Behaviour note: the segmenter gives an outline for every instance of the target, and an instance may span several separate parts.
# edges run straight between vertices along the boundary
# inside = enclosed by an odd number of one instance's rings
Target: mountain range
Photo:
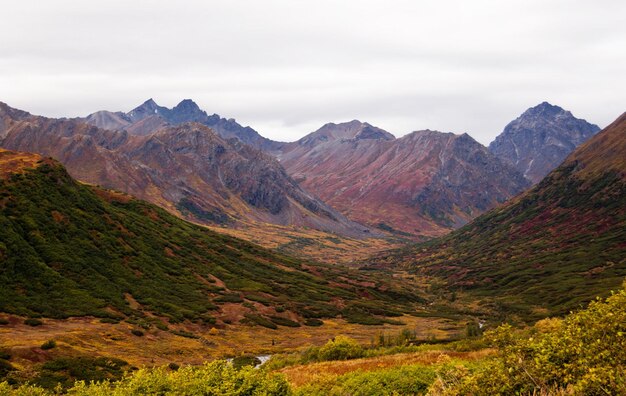
[[[372,235],[367,228],[352,222],[321,201],[300,188],[273,157],[236,139],[225,139],[203,124],[192,122],[164,127],[153,133],[135,136],[125,130],[119,131],[102,129],[74,119],[53,119],[37,116],[0,104],[0,146],[13,150],[32,152],[57,159],[67,167],[71,175],[82,181],[121,191],[157,204],[186,218],[202,223],[234,225],[245,222],[262,222],[309,227],[352,236]]]
[[[242,126],[233,119],[225,119],[216,114],[209,115],[204,111],[193,101],[189,99],[182,100],[179,104],[171,109],[158,105],[153,99],[149,99],[141,105],[126,113],[120,112],[100,111],[78,119],[87,123],[104,129],[119,130],[125,130],[134,135],[146,135],[168,126],[173,126],[187,122],[195,122],[208,126],[221,136],[225,138],[236,138],[244,143],[264,151],[271,151],[281,146],[280,142],[273,141],[262,136],[252,128]]]
[[[417,273],[442,277],[450,288],[467,291],[481,297],[493,297],[503,311],[523,313],[525,317],[536,319],[543,316],[565,313],[608,291],[619,287],[626,274],[626,112],[617,120],[574,151],[554,170],[527,192],[477,218],[466,226],[439,239],[384,255],[373,261],[380,267],[401,267]]]
[[[187,98],[171,109],[161,106],[150,99],[128,112],[99,111],[82,118],[49,120],[0,104],[0,147],[38,153],[59,159],[78,180],[122,191],[157,204],[187,219],[206,224],[259,229],[265,224],[314,229],[356,239],[389,234],[405,238],[419,238],[443,235],[523,191],[543,173],[553,169],[566,154],[592,134],[598,127],[577,119],[561,108],[544,103],[528,110],[505,128],[504,132],[487,149],[466,134],[458,135],[427,130],[416,131],[397,139],[385,130],[357,120],[338,124],[330,123],[295,142],[281,143],[263,137],[253,129],[202,110]]]

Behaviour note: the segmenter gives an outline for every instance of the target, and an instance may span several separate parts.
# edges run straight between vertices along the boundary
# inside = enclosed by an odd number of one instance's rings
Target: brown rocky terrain
[[[398,139],[386,131],[355,120],[348,123],[326,125],[296,142],[284,145],[278,155],[282,165],[303,187],[334,207],[351,219],[404,235],[423,236],[441,235],[464,224],[478,215],[524,190],[529,184],[517,171],[498,160],[485,148],[466,134],[458,135],[427,130],[417,131]]]

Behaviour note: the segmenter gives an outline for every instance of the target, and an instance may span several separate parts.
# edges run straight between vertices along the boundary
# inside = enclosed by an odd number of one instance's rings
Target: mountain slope
[[[0,232],[0,312],[57,317],[89,315],[109,316],[153,314],[168,318],[171,322],[189,319],[211,323],[231,311],[261,315],[280,316],[297,320],[307,317],[321,317],[367,315],[372,310],[381,313],[410,309],[411,303],[421,300],[415,294],[379,278],[375,280],[355,271],[312,264],[277,254],[238,239],[221,235],[183,221],[155,206],[123,194],[77,184],[56,161],[29,154],[0,150]]]
[[[158,105],[153,99],[150,99],[127,113],[103,111],[96,112],[82,119],[89,124],[105,129],[126,130],[131,134],[144,135],[153,133],[167,126],[174,126],[188,122],[196,122],[208,126],[224,138],[235,138],[258,149],[266,151],[275,150],[283,144],[263,137],[252,128],[242,126],[233,119],[225,119],[216,114],[209,115],[198,107],[196,103],[189,99],[182,100],[179,104],[171,109]]]
[[[538,182],[552,170],[556,168],[574,149],[598,132],[600,128],[584,120],[575,118],[570,112],[556,106],[544,102],[527,110],[519,117],[507,125],[504,130],[489,146],[489,150],[503,161],[515,167],[534,183]]]
[[[532,307],[550,308],[544,314],[565,312],[620,285],[626,272],[626,112],[613,123],[576,150],[557,168],[531,190],[501,207],[490,211],[459,230],[432,242],[377,258],[373,261],[379,266],[398,265],[416,272],[444,277],[450,286],[469,290],[481,296],[496,296],[504,307],[530,315],[540,315]]]
[[[432,131],[418,131],[397,139],[387,132],[358,121],[342,124],[330,124],[294,143],[286,144],[279,155],[280,162],[301,185],[350,218],[360,222],[409,235],[434,236],[443,234],[522,191],[528,184],[521,175],[495,158],[481,145],[468,136]]]
[[[75,120],[43,118],[19,112],[0,103],[0,118],[5,126],[0,132],[0,145],[8,149],[33,152],[56,158],[64,164],[72,175],[82,181],[122,191],[157,204],[194,221],[210,224],[240,224],[245,222],[266,223],[312,228],[357,237],[371,234],[365,232],[365,227],[351,222],[319,200],[302,190],[286,173],[274,158],[233,139],[223,139],[206,126],[195,123],[190,123],[162,129],[158,132],[140,136],[133,135],[125,131],[104,130]],[[155,105],[144,111],[166,112]],[[135,112],[128,117],[137,117]]]

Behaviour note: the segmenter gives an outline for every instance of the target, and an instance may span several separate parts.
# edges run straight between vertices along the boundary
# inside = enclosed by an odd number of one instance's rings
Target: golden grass
[[[35,168],[39,166],[39,162],[44,158],[36,154],[9,151],[4,149],[0,149],[0,180],[12,174],[25,172],[24,171],[29,168]]]
[[[323,362],[297,366],[288,367],[280,370],[281,373],[285,375],[290,384],[296,387],[302,386],[322,378],[327,378],[330,376],[339,376],[356,371],[377,371],[407,365],[419,364],[424,365],[429,365],[436,364],[448,359],[455,359],[467,361],[473,361],[482,359],[494,353],[492,349],[484,349],[484,350],[469,352],[458,352],[442,350],[430,350],[421,352],[409,353],[403,353],[391,355],[343,361],[337,361]]]
[[[214,231],[232,236],[252,242],[267,248],[274,249],[297,256],[328,263],[335,263],[348,264],[365,259],[377,253],[402,246],[402,243],[391,239],[381,238],[368,238],[360,239],[343,237],[317,230],[276,225],[268,223],[259,223],[249,222],[236,228],[232,228],[213,226],[206,226]]]
[[[213,327],[199,325],[169,326],[173,329],[184,330],[201,337],[197,339],[183,337],[154,328],[144,330],[144,337],[133,336],[130,332],[135,326],[124,322],[117,324],[105,324],[94,318],[72,318],[64,320],[44,319],[44,326],[32,327],[23,324],[23,318],[10,317],[11,324],[0,326],[0,346],[10,350],[18,367],[23,368],[58,355],[76,355],[80,354],[101,355],[123,359],[136,366],[149,365],[162,365],[172,362],[187,364],[199,364],[210,360],[243,354],[274,354],[326,343],[330,339],[340,334],[353,338],[366,345],[381,332],[397,333],[404,327],[389,325],[366,326],[348,323],[341,319],[324,320],[324,326],[291,328],[280,327],[275,331],[260,326],[232,325],[217,331],[211,331]],[[406,323],[406,327],[425,337],[446,337],[460,329],[461,323],[457,327],[448,320],[437,318],[419,318],[406,316],[399,319]],[[39,348],[46,340],[56,340],[58,347],[44,352]]]

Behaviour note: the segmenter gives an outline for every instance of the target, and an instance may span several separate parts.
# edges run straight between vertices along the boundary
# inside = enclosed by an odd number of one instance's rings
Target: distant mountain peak
[[[573,116],[572,113],[560,107],[547,102],[543,102],[538,105],[528,109],[516,119],[508,124],[500,135],[489,145],[489,149],[503,161],[515,167],[528,179],[536,183],[562,162],[576,147],[584,142],[600,130],[598,126]]]
[[[556,116],[560,114],[572,116],[570,112],[556,105],[553,105],[546,101],[545,101],[537,105],[526,110],[520,117],[521,118],[529,116],[541,116],[552,117]]]
[[[160,106],[151,98],[129,112],[127,114],[130,120],[134,122],[155,114],[159,115],[163,115],[168,109]]]
[[[395,140],[395,137],[390,133],[380,128],[373,126],[366,122],[362,122],[356,119],[348,122],[338,123],[327,123],[317,130],[307,135],[298,141],[297,144],[308,146],[314,146],[320,143],[353,139],[358,140],[372,139],[370,140]]]
[[[197,111],[201,111],[200,107],[192,100],[190,99],[184,99],[177,105],[172,109],[173,111],[180,110],[185,110],[189,111],[190,110]]]

